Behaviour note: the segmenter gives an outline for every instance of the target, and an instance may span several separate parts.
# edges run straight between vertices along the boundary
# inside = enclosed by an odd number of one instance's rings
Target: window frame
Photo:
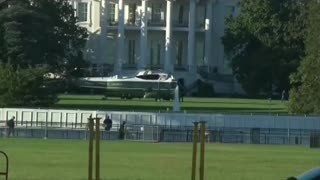
[[[108,4],[107,15],[107,21],[110,23],[115,23],[116,21],[115,14],[116,16],[116,4],[114,3],[110,3]]]
[[[156,23],[157,24],[162,22],[162,11],[163,7],[162,4],[154,3],[152,5],[151,17],[151,21],[152,23]]]
[[[88,9],[89,4],[88,2],[84,2],[80,1],[82,2],[78,2],[77,7],[77,14],[78,22],[88,22],[88,18],[89,8]],[[83,8],[85,9],[82,9]],[[84,10],[86,11],[83,11]],[[85,19],[82,19],[83,18]]]

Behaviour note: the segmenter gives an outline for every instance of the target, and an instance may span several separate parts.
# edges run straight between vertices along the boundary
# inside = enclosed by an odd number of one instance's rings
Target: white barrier
[[[87,123],[87,119],[91,114],[93,117],[97,116],[103,118],[107,113],[111,118],[114,124],[120,124],[123,120],[130,124],[155,125],[166,126],[192,126],[192,122],[202,120],[207,121],[207,127],[238,128],[267,128],[290,129],[320,130],[320,117],[314,116],[286,116],[264,115],[233,115],[211,114],[174,113],[156,113],[134,112],[104,111],[67,110],[49,109],[36,109],[0,108],[0,121],[4,121],[9,119],[14,115],[16,118],[16,126],[35,126],[33,127],[41,126],[43,122],[53,127],[67,127],[71,126],[78,127],[84,127]]]

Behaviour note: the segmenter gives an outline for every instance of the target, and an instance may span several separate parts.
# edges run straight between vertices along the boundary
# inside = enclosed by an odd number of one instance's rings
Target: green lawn
[[[270,102],[267,100],[250,99],[228,98],[198,98],[186,97],[181,105],[181,109],[190,112],[208,112],[231,113],[287,113],[287,102],[282,102],[278,100],[273,100]],[[173,101],[169,101],[155,102],[154,99],[144,99],[122,100],[119,98],[109,98],[105,100],[102,100],[103,96],[95,95],[61,95],[59,97],[60,101],[53,108],[81,109],[102,110],[130,111],[166,111],[167,108],[172,108]]]
[[[301,146],[259,145],[212,144],[207,144],[205,158],[205,179],[208,180],[280,180],[292,175],[297,175],[304,171],[316,166],[320,164],[320,151],[317,149],[311,149]],[[191,168],[192,143],[155,143],[107,141],[101,141],[101,178],[105,180],[190,180]],[[0,139],[0,150],[7,152],[10,158],[10,180],[83,180],[87,179],[88,141],[80,140],[53,140],[31,139],[9,139]],[[3,163],[1,158],[0,163],[0,172],[3,168]]]

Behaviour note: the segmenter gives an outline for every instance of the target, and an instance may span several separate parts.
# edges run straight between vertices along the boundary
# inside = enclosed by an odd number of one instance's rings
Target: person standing
[[[8,129],[7,133],[7,137],[9,137],[11,133],[12,136],[14,136],[14,124],[15,116],[14,116],[9,120],[7,122]]]
[[[104,123],[105,129],[106,131],[110,131],[110,130],[112,127],[112,121],[108,115],[106,115],[106,117],[103,123]]]
[[[282,103],[285,99],[286,92],[287,91],[283,90],[281,96],[281,101]]]
[[[120,125],[119,132],[119,139],[122,140],[124,139],[125,133],[125,126],[126,122],[125,121],[121,123],[123,124]]]

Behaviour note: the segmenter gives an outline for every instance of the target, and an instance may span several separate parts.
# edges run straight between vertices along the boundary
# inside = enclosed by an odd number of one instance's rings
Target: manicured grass
[[[278,100],[273,100],[270,102],[267,100],[250,99],[228,98],[200,98],[186,97],[181,104],[181,109],[190,112],[205,112],[228,113],[287,113],[287,102],[282,102]],[[95,95],[63,95],[59,96],[60,100],[53,108],[81,109],[102,110],[131,111],[164,111],[168,108],[172,109],[173,101],[165,101],[157,102],[153,99],[142,99],[122,100],[119,98],[109,98],[103,101],[103,96]]]
[[[297,175],[307,170],[320,164],[320,151],[317,149],[311,149],[302,146],[256,145],[216,144],[207,144],[205,158],[205,180],[211,180],[215,179],[220,180],[284,180],[287,176]],[[101,141],[101,178],[105,180],[185,180],[190,179],[191,171],[191,165],[192,143],[150,143],[121,141]],[[80,140],[63,140],[21,139],[8,138],[10,139],[0,139],[0,150],[7,152],[10,159],[10,180],[55,180],[59,179],[68,180],[83,180],[87,179],[88,146],[88,141]],[[0,157],[0,172],[3,168],[2,157]]]

